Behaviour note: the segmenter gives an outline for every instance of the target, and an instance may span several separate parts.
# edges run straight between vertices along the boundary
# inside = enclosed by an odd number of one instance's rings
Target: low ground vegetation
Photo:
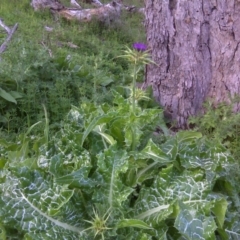
[[[144,75],[144,66],[133,66],[127,57],[119,57],[127,46],[131,49],[133,43],[144,41],[144,33],[141,14],[123,15],[122,24],[117,26],[105,27],[96,22],[84,24],[73,22],[55,21],[47,11],[39,13],[32,10],[27,0],[10,2],[1,0],[0,15],[9,26],[19,22],[19,29],[2,58],[0,67],[0,239],[71,239],[75,240],[104,239],[162,240],[171,239],[202,239],[206,240],[219,239],[240,239],[239,158],[240,147],[239,140],[239,114],[232,114],[231,106],[222,105],[214,109],[210,103],[206,104],[206,114],[190,122],[195,129],[173,133],[164,122],[163,111],[153,99],[150,88],[145,92],[135,87],[137,81],[142,82]],[[50,32],[46,30],[46,26],[54,29]],[[0,31],[0,43],[4,36]],[[131,1],[136,5],[142,3]]]

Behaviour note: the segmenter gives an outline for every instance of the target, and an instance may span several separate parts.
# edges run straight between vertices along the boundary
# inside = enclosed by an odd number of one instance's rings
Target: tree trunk
[[[228,102],[230,97],[240,93],[240,0],[145,0],[145,6],[147,39],[148,45],[151,50],[153,60],[158,64],[147,67],[146,79],[147,85],[153,85],[154,95],[161,105],[165,108],[166,112],[176,123],[178,127],[186,127],[188,116],[197,114],[202,108],[203,101],[208,98],[213,100],[215,104],[225,101]],[[240,106],[238,103],[233,110],[240,111]]]

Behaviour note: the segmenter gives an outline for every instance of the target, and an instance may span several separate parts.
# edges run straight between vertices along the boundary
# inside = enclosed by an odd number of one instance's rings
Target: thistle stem
[[[135,62],[133,70],[133,76],[132,91],[133,96],[132,97],[132,106],[134,116],[135,114],[135,107],[136,101],[135,103],[136,98],[135,93],[136,95],[136,80],[137,74],[136,69],[137,65],[136,62]],[[135,126],[133,126],[132,131],[132,150],[134,151],[136,147],[135,144],[136,146],[136,139]]]
[[[132,103],[133,112],[135,113],[135,103],[136,95],[135,97],[136,91],[136,75],[137,77],[136,70],[136,62],[134,65],[133,73],[133,77],[132,90],[133,94],[132,99],[133,102]]]

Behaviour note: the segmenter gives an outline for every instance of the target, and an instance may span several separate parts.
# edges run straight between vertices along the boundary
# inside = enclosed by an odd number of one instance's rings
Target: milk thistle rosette
[[[83,231],[84,232],[90,230],[92,230],[94,234],[94,238],[98,235],[100,235],[102,239],[103,240],[104,240],[104,232],[107,230],[111,229],[106,226],[107,221],[110,216],[109,210],[105,213],[103,217],[100,217],[95,209],[93,209],[94,217],[93,216],[92,221],[85,220],[85,222],[87,222],[91,224],[91,227],[88,228]]]

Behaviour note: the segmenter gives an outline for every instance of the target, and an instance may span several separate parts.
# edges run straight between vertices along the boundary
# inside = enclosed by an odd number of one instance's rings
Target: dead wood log
[[[34,9],[36,11],[47,8],[49,9],[60,10],[65,8],[65,6],[59,1],[61,0],[32,0],[31,3],[31,5]],[[96,7],[100,7],[104,5],[98,0],[82,0],[82,2],[90,4]],[[70,0],[70,3],[71,7],[78,9],[82,9],[81,5],[75,0]]]
[[[137,8],[134,6],[129,6],[123,5],[122,0],[114,0],[107,4],[103,4],[98,0],[82,0],[83,2],[91,4],[97,7],[96,8],[88,9],[82,9],[76,0],[70,0],[70,5],[75,8],[68,8],[61,4],[60,0],[32,0],[31,5],[35,10],[39,10],[45,8],[49,8],[52,14],[56,17],[56,15],[60,16],[68,20],[77,20],[80,22],[89,22],[95,19],[96,20],[104,23],[108,25],[114,22],[119,22],[122,8],[123,9],[129,12],[140,12],[144,13],[144,8]]]
[[[145,14],[145,8],[139,8],[133,5],[133,6],[124,5],[124,9],[129,12],[133,13],[137,12],[140,13]]]
[[[92,5],[96,7],[100,7],[104,5],[98,0],[81,0],[84,2]]]
[[[66,8],[57,0],[32,0],[31,2],[31,6],[33,7],[35,11],[48,8],[48,9],[59,10]]]
[[[82,8],[76,0],[70,0],[70,2],[71,6],[79,9],[83,9]]]
[[[81,22],[89,22],[95,19],[101,22],[103,22],[109,24],[118,20],[119,20],[121,11],[121,5],[116,1],[114,1],[110,3],[97,8],[89,9],[81,9],[83,10],[75,9],[70,9],[66,8],[56,12],[64,18],[68,20],[77,20]]]
[[[0,54],[4,52],[6,50],[8,42],[10,41],[12,37],[18,26],[18,23],[15,24],[13,28],[11,28],[5,25],[2,19],[0,19],[0,26],[6,31],[8,36],[7,37],[6,39],[0,47]],[[1,61],[1,57],[0,59]]]

